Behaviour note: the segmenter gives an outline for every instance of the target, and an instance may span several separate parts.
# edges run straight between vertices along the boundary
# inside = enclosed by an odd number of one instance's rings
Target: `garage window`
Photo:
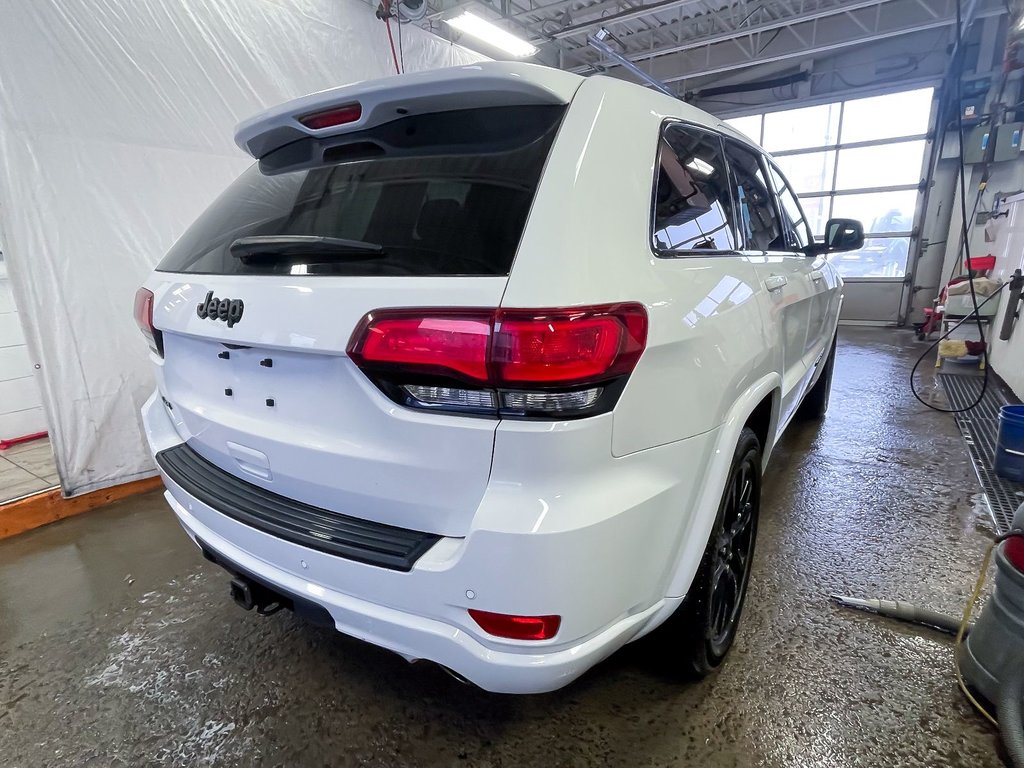
[[[658,174],[655,187],[653,241],[656,250],[661,253],[733,251],[736,246],[733,228],[732,202],[721,140],[717,134],[678,124],[668,124],[663,131],[659,151]]]
[[[732,119],[726,121],[771,152],[779,167],[798,194],[814,237],[822,241],[828,217],[846,217],[861,220],[867,236],[865,247],[859,251],[834,255],[830,258],[844,277],[863,278],[902,278],[907,272],[913,224],[921,197],[920,186],[933,91],[932,87]]]

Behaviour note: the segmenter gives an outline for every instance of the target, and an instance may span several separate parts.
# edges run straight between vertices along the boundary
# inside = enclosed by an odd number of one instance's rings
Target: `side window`
[[[658,250],[708,251],[730,251],[736,249],[729,182],[720,139],[717,134],[678,124],[669,124],[663,130],[659,148],[658,176],[655,191],[653,239]]]
[[[800,250],[811,243],[811,234],[803,212],[798,200],[783,176],[773,165],[769,164],[769,173],[781,204],[780,206],[789,247],[794,250]]]
[[[785,250],[785,244],[781,226],[773,199],[773,194],[767,185],[759,154],[739,143],[726,139],[725,150],[731,174],[736,204],[738,229],[742,237],[741,249],[754,251]]]

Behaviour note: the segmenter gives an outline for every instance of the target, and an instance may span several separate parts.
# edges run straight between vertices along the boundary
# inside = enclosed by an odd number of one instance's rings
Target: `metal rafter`
[[[423,24],[470,7],[542,47],[541,61],[559,61],[563,67],[579,73],[617,69],[619,65],[586,45],[587,37],[602,28],[607,29],[614,48],[633,61],[643,63],[658,78],[669,82],[727,72],[732,69],[814,56],[824,52],[949,26],[955,15],[955,0],[700,0],[552,0],[476,0],[466,1],[428,0],[430,9]],[[982,16],[1003,13],[1002,0],[980,0]]]
[[[805,59],[824,53],[848,47],[950,26],[955,22],[953,0],[925,0],[935,8],[945,5],[949,12],[935,17],[928,13],[914,0],[897,0],[886,5],[888,12],[877,16],[870,8],[863,9],[861,19],[870,28],[866,32],[856,25],[851,26],[844,15],[823,16],[799,23],[778,27],[779,33],[768,46],[763,46],[752,53],[748,51],[739,52],[735,46],[729,45],[731,38],[710,44],[698,40],[690,41],[685,50],[664,54],[654,53],[655,58],[648,68],[652,75],[665,83],[722,73],[757,64],[765,64],[794,59]],[[1000,0],[983,0],[978,17],[995,16],[1005,12]]]
[[[685,57],[674,57],[684,68],[723,71],[729,67],[779,60],[778,54],[798,55],[801,49],[824,50],[867,42],[951,24],[955,14],[955,0],[857,0],[853,2],[838,2],[834,0],[807,0],[798,16],[785,16],[748,25],[745,17],[737,23],[723,14],[715,15],[717,31],[710,34],[700,24],[692,24],[685,34],[678,29],[672,44],[651,48],[640,33],[632,35],[616,34],[625,54],[635,61],[660,60],[673,55],[688,53]],[[589,72],[593,64],[604,64],[592,51],[573,48],[572,55],[586,63],[574,68],[577,72]],[[990,15],[1002,10],[999,0],[984,0]],[[723,45],[732,52],[731,56],[722,56]],[[776,33],[766,38],[762,37],[768,32]],[[698,76],[691,71],[687,76]]]
[[[708,34],[701,31],[698,25],[693,25],[688,34],[684,34],[682,43],[657,49],[653,54],[646,55],[642,52],[646,45],[637,40],[631,40],[629,36],[617,35],[618,39],[631,46],[635,44],[636,52],[627,51],[631,58],[640,59],[669,54],[729,41],[737,38],[775,30],[823,18],[866,9],[873,9],[883,4],[906,3],[908,0],[856,0],[852,2],[842,2],[838,0],[819,0],[808,10],[809,2],[798,15],[782,16],[775,19],[754,23],[753,14],[763,8],[764,4],[759,5],[739,22],[726,18],[724,14],[713,12],[709,15],[715,19],[718,31]],[[945,6],[951,6],[953,0],[918,0],[927,3],[939,3]]]

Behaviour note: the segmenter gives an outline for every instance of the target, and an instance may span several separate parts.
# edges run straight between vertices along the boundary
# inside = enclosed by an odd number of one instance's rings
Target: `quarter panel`
[[[753,296],[760,289],[749,261],[739,256],[656,258],[650,247],[651,205],[661,123],[668,117],[701,120],[702,114],[632,85],[602,77],[584,81],[570,105],[541,180],[501,305],[508,307],[555,307],[637,300],[646,306],[650,321],[647,348],[616,407],[612,451],[617,457],[705,432],[720,424],[728,407],[750,383],[773,368],[774,329],[764,324],[760,304]]]
[[[568,109],[539,185],[502,302],[506,307],[547,307],[641,300],[646,281],[643,268],[655,259],[647,247],[651,194],[659,128],[664,115],[652,111],[649,95],[634,86],[605,78],[584,81]]]
[[[755,272],[745,256],[682,257],[674,259],[656,259],[648,269],[658,288],[645,295],[650,321],[648,345],[614,412],[613,455],[620,456],[708,431],[720,425],[734,402],[757,380],[773,369],[773,351],[777,335],[776,328],[764,322],[756,295],[759,287]]]

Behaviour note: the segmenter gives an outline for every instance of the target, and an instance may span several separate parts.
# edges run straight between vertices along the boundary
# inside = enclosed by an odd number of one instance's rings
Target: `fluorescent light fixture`
[[[448,25],[512,55],[518,57],[526,57],[534,55],[538,50],[535,46],[476,15],[468,11],[456,16],[445,20]]]

